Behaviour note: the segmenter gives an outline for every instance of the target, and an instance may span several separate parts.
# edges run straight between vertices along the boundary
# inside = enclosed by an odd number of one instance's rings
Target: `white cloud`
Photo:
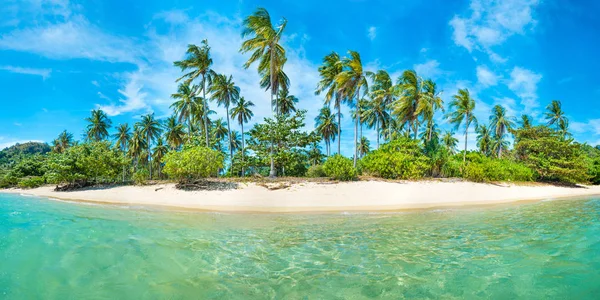
[[[7,66],[0,66],[0,70],[8,71],[9,72],[22,74],[31,75],[41,76],[44,80],[49,77],[52,71],[51,69],[28,68],[23,67]]]
[[[91,84],[97,87],[100,87],[99,83],[95,80],[94,80],[90,82],[92,83]]]
[[[421,64],[415,64],[413,67],[417,74],[425,78],[434,78],[438,75],[442,73],[442,71],[439,67],[440,63],[436,60],[430,60],[426,62]]]
[[[521,104],[524,107],[525,113],[534,113],[532,110],[539,106],[537,92],[537,85],[542,78],[542,75],[534,72],[530,70],[519,67],[515,67],[511,72],[508,84],[509,89],[513,91],[521,100]]]
[[[117,91],[125,98],[119,99],[119,104],[99,105],[98,103],[97,108],[101,109],[106,112],[106,115],[113,116],[128,112],[133,112],[148,108],[147,101],[148,94],[142,91],[143,86],[140,82],[139,75],[135,73],[129,76],[128,82],[123,89]],[[109,98],[100,93],[99,96],[106,98]]]
[[[495,86],[496,85],[498,80],[498,76],[487,68],[486,66],[477,66],[476,70],[477,80],[478,78],[478,83],[485,87]]]
[[[371,41],[372,41],[376,38],[377,34],[377,28],[374,26],[372,26],[368,28],[368,36]]]

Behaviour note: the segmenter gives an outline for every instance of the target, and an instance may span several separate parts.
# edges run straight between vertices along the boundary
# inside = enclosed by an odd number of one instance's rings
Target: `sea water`
[[[77,204],[32,197],[0,194],[0,298],[7,299],[215,299],[368,299],[372,298],[463,299],[598,299],[600,292],[600,199],[543,202],[497,207],[394,213],[313,214],[235,214],[165,211],[151,208]]]

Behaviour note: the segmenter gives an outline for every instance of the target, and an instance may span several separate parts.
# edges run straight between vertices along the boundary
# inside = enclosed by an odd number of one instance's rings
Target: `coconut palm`
[[[177,93],[172,94],[170,97],[177,100],[171,104],[170,108],[173,109],[178,118],[178,122],[181,123],[185,122],[188,127],[188,132],[191,136],[191,120],[194,112],[197,108],[197,104],[201,103],[200,97],[195,96],[198,89],[198,85],[191,86],[188,84],[179,84]]]
[[[57,153],[63,153],[63,152],[74,144],[73,135],[73,134],[68,132],[65,130],[59,134],[58,138],[53,141],[53,151]]]
[[[255,12],[244,20],[243,27],[242,37],[247,38],[242,44],[240,50],[243,53],[252,52],[251,56],[244,65],[247,70],[252,64],[258,61],[258,73],[264,77],[269,75],[269,85],[271,92],[271,104],[279,88],[278,79],[282,71],[286,60],[285,51],[280,42],[288,20],[282,19],[277,26],[273,26],[270,16],[267,10],[263,8],[258,8]],[[270,177],[276,176],[273,155],[273,140],[272,142],[270,156]]]
[[[275,100],[276,102],[277,113],[279,114],[288,115],[293,112],[297,110],[295,106],[298,101],[299,101],[297,97],[293,95],[290,95],[288,90],[287,89],[283,89],[281,90],[280,90]]]
[[[153,141],[157,139],[160,135],[162,131],[161,125],[159,121],[154,118],[154,113],[142,116],[142,120],[140,122],[136,123],[136,127],[140,129],[140,134],[145,138],[147,153],[149,160],[151,156],[151,145]],[[150,160],[148,164],[149,168],[149,178],[152,179],[152,165]]]
[[[421,102],[425,96],[423,90],[423,81],[414,70],[406,70],[398,79],[397,92],[400,96],[393,104],[394,109],[393,114],[397,116],[404,123],[408,123],[409,127],[412,128],[415,140],[417,138],[419,123],[419,119],[418,108],[424,106]]]
[[[278,91],[276,97],[272,101],[271,106],[276,116],[282,114],[282,109],[278,106],[282,103],[278,100],[280,92],[289,90],[290,85],[290,81],[288,77],[283,70],[283,66],[277,66],[276,75],[274,76],[273,87],[271,84],[271,79],[270,72],[263,74],[260,83],[261,88],[263,88],[268,91],[272,89],[272,88]]]
[[[365,137],[363,136],[360,141],[360,142],[358,146],[358,154],[361,158],[365,155],[370,151],[370,144],[369,140]]]
[[[212,122],[210,116],[217,113],[213,110],[209,109],[205,111],[203,103],[205,102],[202,97],[198,97],[195,101],[197,103],[193,107],[191,121],[192,126],[190,126],[190,132],[194,133],[198,130],[204,132],[206,127],[209,128],[209,134]]]
[[[164,128],[164,137],[168,145],[171,150],[176,150],[184,144],[185,134],[182,124],[178,122],[176,116],[172,116],[167,118],[165,123],[163,124]]]
[[[115,140],[115,146],[120,149],[123,153],[124,154],[126,153],[131,137],[131,130],[128,124],[124,123],[117,126],[117,132],[112,136]],[[123,168],[122,181],[125,182],[125,164],[123,164]]]
[[[91,141],[100,141],[106,139],[109,135],[108,130],[111,126],[112,122],[108,117],[105,112],[99,109],[91,111],[91,116],[85,119],[89,123],[86,128],[86,138]]]
[[[244,159],[245,147],[244,143],[245,139],[244,130],[244,124],[248,122],[254,115],[251,109],[254,105],[252,101],[246,101],[244,97],[241,97],[238,101],[236,106],[232,108],[230,113],[232,118],[237,119],[238,123],[241,127],[241,135],[242,157],[242,176],[244,176]]]
[[[231,145],[233,152],[237,152],[240,148],[241,150],[241,136],[239,132],[235,130],[234,130],[232,131],[231,132],[231,137],[230,135],[231,141]]]
[[[491,141],[490,150],[492,153],[496,153],[498,154],[502,152],[503,150],[507,150],[509,145],[507,141],[504,139],[504,135],[502,136],[494,135],[494,136]]]
[[[450,111],[448,117],[451,124],[454,124],[457,130],[463,122],[465,126],[465,146],[463,156],[463,163],[466,163],[466,157],[468,137],[468,130],[471,124],[477,125],[477,120],[473,113],[475,108],[475,100],[471,98],[470,94],[468,89],[459,89],[457,94],[453,96],[453,98],[449,106]]]
[[[158,137],[155,147],[153,149],[152,159],[156,164],[158,171],[158,175],[160,179],[162,176],[162,160],[169,150],[167,145],[164,144],[162,137]]]
[[[230,116],[229,107],[236,104],[240,96],[240,88],[236,86],[233,80],[231,74],[228,78],[226,75],[217,75],[214,80],[210,90],[212,94],[213,99],[217,100],[218,106],[224,106],[226,110],[227,126],[228,135],[229,139],[229,146],[230,158],[233,164],[233,149],[231,135],[230,120]]]
[[[315,130],[323,139],[325,141],[327,156],[330,156],[331,141],[335,141],[336,136],[339,131],[339,126],[335,120],[335,115],[332,114],[330,109],[328,106],[324,106],[320,111],[319,115],[315,119],[316,126]]]
[[[442,143],[444,146],[448,151],[452,155],[456,153],[456,148],[458,143],[458,139],[455,138],[453,132],[446,131],[443,136],[442,139]]]
[[[568,133],[567,131],[568,129],[569,121],[562,109],[562,103],[558,100],[553,100],[546,108],[547,112],[545,113],[545,117],[548,122],[548,126],[555,126],[557,130],[561,132],[565,137]]]
[[[336,76],[335,81],[339,93],[345,98],[346,98],[351,107],[356,105],[357,111],[355,119],[354,150],[354,167],[356,167],[358,152],[358,127],[361,114],[359,102],[361,98],[361,91],[368,90],[368,83],[366,79],[366,74],[363,68],[361,58],[359,53],[355,51],[348,51],[349,57],[342,59],[343,71]]]
[[[498,140],[503,141],[504,136],[506,132],[512,131],[514,126],[514,122],[510,118],[506,116],[506,109],[500,105],[495,105],[492,110],[492,114],[490,116],[490,129]],[[503,147],[497,147],[497,157],[501,158]]]
[[[435,122],[428,122],[425,128],[420,135],[420,138],[426,146],[430,141],[439,141],[440,130]]]
[[[386,70],[380,70],[375,73],[369,72],[366,74],[372,79],[372,84],[371,89],[372,99],[380,102],[387,111],[387,116],[391,115],[391,106],[394,101],[394,96],[396,93],[396,89],[390,76]],[[391,122],[387,122],[388,131],[390,131]]]
[[[138,166],[140,161],[143,161],[142,157],[143,152],[146,147],[146,142],[144,137],[139,126],[135,126],[131,138],[128,149],[128,156],[132,158],[135,162],[134,167],[135,170]]]
[[[422,116],[426,123],[427,128],[430,129],[434,127],[434,123],[433,119],[435,114],[437,110],[442,110],[444,113],[443,105],[443,101],[440,96],[440,92],[437,91],[437,87],[436,83],[429,79],[423,82],[423,91],[421,101],[418,101],[417,107],[415,112],[418,116]],[[428,129],[429,135],[426,136],[426,141],[430,141],[432,138],[431,133],[432,135],[433,131]]]
[[[332,100],[334,100],[334,107],[337,111],[338,137],[338,154],[341,153],[341,103],[343,98],[336,83],[335,79],[343,70],[342,62],[339,55],[335,52],[333,52],[323,58],[323,64],[318,69],[321,79],[318,84],[315,92],[316,96],[325,91],[325,103],[328,107]]]
[[[216,140],[217,144],[220,144],[225,137],[228,137],[228,131],[226,126],[228,125],[226,123],[221,117],[214,122],[213,127],[213,131],[214,137]]]
[[[523,129],[527,129],[531,128],[533,123],[531,118],[529,115],[525,115],[525,114],[521,116],[521,121],[520,119],[519,124]]]
[[[203,94],[202,99],[202,103],[204,115],[202,117],[204,120],[204,127],[206,143],[207,148],[209,144],[208,129],[208,122],[207,117],[208,107],[206,95],[207,85],[210,85],[212,77],[217,74],[210,68],[213,62],[210,53],[210,49],[207,40],[203,40],[201,46],[190,44],[186,52],[186,58],[183,60],[174,62],[175,67],[180,67],[182,72],[190,71],[176,80],[179,81],[185,78],[184,84],[189,86],[194,80],[200,77],[201,81],[200,82]],[[197,91],[193,89],[192,97]]]
[[[483,155],[490,156],[492,147],[492,137],[493,139],[492,132],[494,130],[490,130],[490,127],[489,127],[485,125],[480,125],[476,127],[477,139],[477,146],[479,150]]]
[[[376,139],[377,149],[379,149],[380,143],[380,137],[382,134],[384,128],[389,128],[388,124],[389,123],[390,116],[387,110],[387,106],[385,103],[385,98],[376,96],[371,100],[365,113],[365,120],[369,128],[374,128],[377,134]]]

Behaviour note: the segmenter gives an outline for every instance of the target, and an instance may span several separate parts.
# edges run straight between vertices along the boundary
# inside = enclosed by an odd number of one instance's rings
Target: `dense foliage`
[[[361,166],[364,172],[370,175],[391,179],[418,179],[424,177],[431,168],[430,161],[423,153],[418,141],[407,138],[401,138],[383,146],[379,149],[368,153],[362,160]]]
[[[337,180],[346,181],[355,180],[358,174],[357,170],[353,165],[352,160],[343,156],[337,154],[328,158],[323,165],[323,171],[326,176],[332,179]]]
[[[466,157],[467,161],[464,172],[464,178],[476,182],[505,181],[519,181],[523,182],[528,181],[532,181],[535,179],[535,175],[534,171],[523,164],[509,159],[496,159],[487,157],[479,153],[469,153]]]
[[[164,166],[163,172],[171,178],[177,179],[181,181],[199,179],[216,175],[221,168],[223,168],[224,155],[216,150],[200,146],[186,148],[181,151],[171,151],[163,158]]]

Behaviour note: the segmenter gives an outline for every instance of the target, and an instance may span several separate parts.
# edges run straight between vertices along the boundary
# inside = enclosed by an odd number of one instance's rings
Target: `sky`
[[[597,104],[600,97],[599,54],[600,0],[474,0],[384,1],[372,0],[304,1],[192,0],[160,1],[72,0],[3,0],[0,17],[0,149],[18,142],[35,141],[51,141],[64,129],[81,139],[86,124],[84,120],[92,109],[102,108],[111,118],[114,125],[135,122],[144,114],[153,112],[159,119],[168,117],[180,70],[173,66],[173,61],[183,59],[188,44],[199,44],[205,38],[210,43],[215,72],[232,75],[244,98],[255,103],[253,124],[270,115],[269,94],[260,88],[256,65],[246,70],[242,66],[249,56],[239,53],[242,20],[258,7],[266,7],[275,23],[285,17],[288,22],[282,43],[289,57],[284,69],[291,81],[290,93],[299,98],[298,108],[308,110],[306,127],[311,130],[324,98],[313,93],[319,78],[318,69],[323,57],[334,50],[344,56],[348,50],[359,51],[366,70],[386,69],[395,80],[405,69],[415,69],[419,75],[436,81],[446,105],[459,88],[468,88],[476,102],[476,115],[480,123],[487,123],[491,109],[496,103],[505,106],[509,115],[516,118],[525,113],[533,116],[536,123],[542,123],[544,110],[551,100],[561,100],[575,138],[593,145],[600,144],[600,109]],[[342,125],[342,154],[353,154],[353,125],[348,108],[344,107]],[[442,129],[453,130],[440,112],[436,117]],[[375,145],[375,131],[365,129],[364,133]],[[212,102],[211,108],[224,117],[225,110]],[[469,136],[469,148],[475,148],[475,136],[472,129]],[[464,129],[455,133],[462,145]]]

